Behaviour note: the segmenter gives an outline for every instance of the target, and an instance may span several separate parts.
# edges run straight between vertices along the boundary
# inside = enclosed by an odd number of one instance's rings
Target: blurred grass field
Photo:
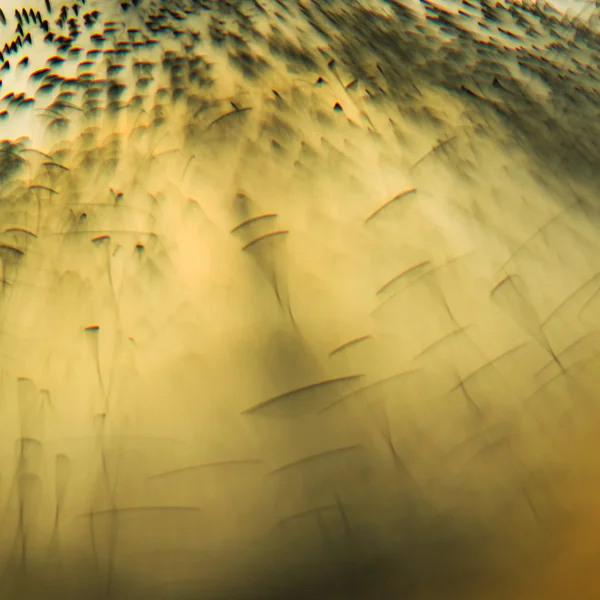
[[[598,65],[600,50],[593,6],[574,5],[463,3],[224,1],[46,3],[5,1],[0,16],[0,260],[0,597],[8,599],[366,599],[600,600],[598,512],[600,262]]]

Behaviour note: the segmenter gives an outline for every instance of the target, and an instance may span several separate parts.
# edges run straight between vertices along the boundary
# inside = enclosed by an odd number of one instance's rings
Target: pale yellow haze
[[[0,125],[0,137],[31,139],[1,150],[0,219],[3,287],[0,292],[0,595],[3,600],[155,599],[476,600],[597,600],[600,596],[600,464],[600,227],[597,183],[543,162],[493,110],[480,114],[469,99],[423,78],[413,96],[399,105],[374,59],[363,64],[373,78],[354,76],[325,41],[303,23],[297,2],[287,13],[275,2],[259,2],[270,14],[264,17],[252,2],[231,3],[256,15],[255,28],[263,34],[277,23],[278,34],[310,49],[316,65],[293,69],[258,40],[250,47],[271,65],[254,80],[246,78],[208,38],[209,10],[187,16],[181,27],[198,27],[203,41],[191,52],[207,61],[197,68],[215,83],[193,87],[192,100],[179,102],[170,97],[173,84],[161,63],[165,50],[181,51],[182,41],[165,33],[160,45],[126,57],[119,78],[127,87],[121,111],[91,111],[80,91],[67,101],[81,108],[46,110],[38,85],[14,67],[3,75],[2,94],[23,91],[37,100],[31,109],[14,110]],[[125,27],[144,27],[133,11],[122,13],[118,3],[99,3],[102,24],[113,18],[122,28],[112,39],[127,39]],[[130,63],[137,60],[158,61],[148,88],[138,94]],[[36,32],[27,73],[42,67],[55,50]],[[81,35],[82,54],[54,70],[74,77],[89,45]],[[550,91],[532,78],[526,88],[542,107]],[[7,3],[5,37],[12,40],[17,3]],[[361,9],[391,16],[390,8],[374,1]],[[104,78],[108,59],[98,56],[92,71]]]

